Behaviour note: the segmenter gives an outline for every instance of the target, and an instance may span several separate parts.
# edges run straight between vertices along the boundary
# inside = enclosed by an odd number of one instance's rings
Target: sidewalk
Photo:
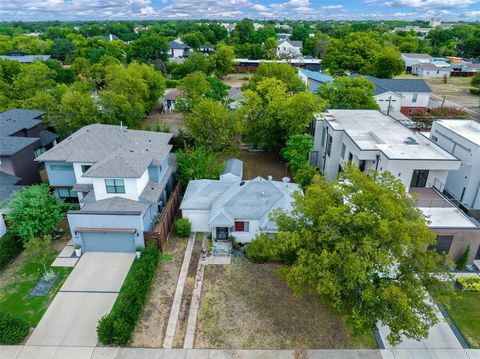
[[[138,348],[70,347],[0,346],[0,359],[7,359],[135,359],[286,359],[295,358],[295,350],[232,350],[210,349],[148,349]],[[466,349],[421,349],[355,350],[326,350],[309,350],[300,352],[306,356],[297,355],[296,358],[315,359],[414,359],[443,359],[480,359],[480,350]]]

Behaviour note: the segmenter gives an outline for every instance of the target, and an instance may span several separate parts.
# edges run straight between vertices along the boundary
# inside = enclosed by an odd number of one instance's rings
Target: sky
[[[228,20],[245,18],[260,19],[357,20],[371,19],[375,20],[390,19],[404,20],[429,19],[434,16],[447,20],[480,21],[480,0],[0,0],[0,20],[21,20],[25,21],[44,20],[108,20],[131,19],[223,19]]]

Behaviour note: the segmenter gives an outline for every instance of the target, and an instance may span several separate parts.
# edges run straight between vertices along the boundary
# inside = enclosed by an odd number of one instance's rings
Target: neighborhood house
[[[172,145],[168,144],[173,134],[148,131],[129,130],[121,126],[94,124],[82,128],[53,148],[36,159],[44,162],[48,176],[49,182],[57,197],[79,202],[81,209],[69,211],[67,215],[72,237],[75,243],[82,246],[82,251],[133,252],[138,247],[144,247],[144,231],[151,231],[155,224],[158,215],[163,209],[175,183],[175,161],[171,153]]]

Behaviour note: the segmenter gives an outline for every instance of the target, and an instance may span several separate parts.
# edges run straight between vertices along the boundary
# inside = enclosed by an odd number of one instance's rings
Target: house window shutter
[[[235,231],[238,232],[243,232],[244,230],[244,224],[246,223],[242,222],[235,222]]]

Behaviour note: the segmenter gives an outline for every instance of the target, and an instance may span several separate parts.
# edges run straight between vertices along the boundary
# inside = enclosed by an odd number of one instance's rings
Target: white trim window
[[[247,221],[235,221],[234,228],[233,228],[235,232],[249,232],[249,222]]]
[[[124,180],[122,179],[105,179],[106,192],[109,193],[120,193],[124,194],[125,193],[125,189]]]

